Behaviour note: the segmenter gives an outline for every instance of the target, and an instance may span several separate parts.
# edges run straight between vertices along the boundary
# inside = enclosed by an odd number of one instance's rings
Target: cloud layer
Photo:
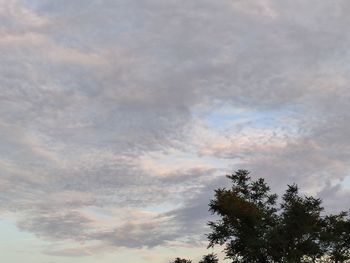
[[[349,3],[345,1],[274,1],[270,0],[248,1],[184,1],[176,0],[114,1],[71,1],[1,0],[0,5],[0,137],[0,216],[13,218],[20,230],[29,231],[49,241],[69,240],[78,244],[82,242],[100,248],[104,246],[135,248],[175,245],[181,243],[197,244],[205,239],[203,233],[208,216],[206,206],[214,188],[225,184],[224,174],[239,168],[251,169],[254,175],[266,177],[276,191],[281,192],[287,183],[298,182],[305,191],[327,198],[326,205],[333,210],[345,208],[349,189],[350,130],[349,85],[349,52],[350,36],[347,32]]]

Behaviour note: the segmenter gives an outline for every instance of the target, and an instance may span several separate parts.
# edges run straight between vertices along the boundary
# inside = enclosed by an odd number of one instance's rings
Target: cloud
[[[83,216],[79,213],[71,211],[67,212],[56,212],[50,211],[50,213],[44,214],[27,216],[22,220],[18,222],[18,226],[20,229],[36,233],[39,236],[52,238],[59,239],[76,239],[84,238],[84,234],[85,230],[88,226],[89,220]]]
[[[187,242],[192,237],[201,243],[208,215],[206,208],[213,189],[225,183],[221,176],[238,168],[252,169],[254,176],[264,176],[279,193],[286,183],[298,182],[304,190],[326,198],[329,206],[346,207],[346,202],[334,202],[348,192],[349,151],[348,60],[349,37],[346,33],[349,4],[345,1],[226,1],[161,1],[157,0],[135,1],[58,1],[14,0],[0,2],[0,87],[0,190],[0,214],[10,213],[16,219],[19,229],[31,232],[48,240],[67,240],[130,248],[169,246],[175,241]],[[69,249],[54,254],[81,254]],[[143,221],[144,211],[153,211]]]

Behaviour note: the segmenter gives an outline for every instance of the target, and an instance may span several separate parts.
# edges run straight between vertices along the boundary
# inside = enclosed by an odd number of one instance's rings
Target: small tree
[[[201,263],[218,263],[218,259],[216,255],[214,254],[210,254],[203,256],[203,257],[201,261],[198,262]]]

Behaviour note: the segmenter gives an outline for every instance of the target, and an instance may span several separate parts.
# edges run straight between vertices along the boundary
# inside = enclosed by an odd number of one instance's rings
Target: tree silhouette
[[[337,263],[347,261],[350,257],[350,220],[347,212],[342,212],[336,215],[330,215],[325,217],[324,222],[325,226],[321,234],[322,244],[321,243],[322,251],[328,252],[330,259]]]
[[[201,263],[218,263],[218,259],[216,255],[214,254],[210,254],[203,256],[203,257],[201,261],[198,262]]]
[[[192,261],[190,260],[183,259],[179,258],[177,258],[171,263],[192,263]]]
[[[226,176],[231,180],[232,187],[228,189],[224,188],[216,189],[214,197],[209,204],[209,211],[218,216],[219,220],[208,222],[211,232],[207,235],[210,247],[217,245],[223,246],[227,258],[233,263],[340,263],[350,262],[350,220],[348,212],[326,215],[320,199],[309,196],[303,196],[299,194],[298,185],[288,185],[279,205],[277,201],[277,195],[271,192],[269,187],[263,179],[252,180],[247,170],[239,170],[231,175]],[[200,263],[218,263],[218,258],[213,254],[204,255]],[[191,261],[178,258],[172,263],[191,263]]]
[[[208,222],[212,232],[208,235],[210,248],[216,244],[225,245],[226,256],[236,263],[304,262],[345,262],[350,259],[350,222],[347,212],[342,212],[337,215],[323,216],[322,200],[309,196],[300,196],[297,185],[290,185],[283,196],[281,204],[277,206],[277,195],[270,193],[270,189],[263,179],[253,180],[249,177],[249,172],[245,170],[239,170],[228,177],[232,183],[232,189],[216,189],[214,199],[209,202],[209,210],[221,218],[217,221]]]
[[[276,213],[277,209],[275,208],[277,195],[268,193],[270,189],[266,184],[262,178],[256,181],[251,181],[247,171],[239,170],[233,175],[227,177],[232,180],[233,186],[231,189],[219,189],[215,190],[215,198],[210,201],[209,208],[210,211],[220,216],[221,220],[214,222],[208,222],[212,232],[207,236],[210,242],[210,246],[226,244],[226,255],[235,262],[244,262],[248,263],[255,262],[269,262],[269,250],[270,246],[269,233],[278,220]]]

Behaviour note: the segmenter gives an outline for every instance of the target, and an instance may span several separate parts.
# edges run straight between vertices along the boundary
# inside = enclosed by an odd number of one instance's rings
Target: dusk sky
[[[275,192],[282,193],[288,184],[297,183],[303,192],[322,198],[328,211],[346,210],[350,205],[350,88],[350,2],[345,0],[111,0],[0,0],[0,263],[168,263],[177,256],[198,261],[202,255],[213,251],[206,249],[207,222],[214,219],[207,210],[214,189],[228,185],[225,175],[239,169],[251,170],[253,178],[264,177]]]

